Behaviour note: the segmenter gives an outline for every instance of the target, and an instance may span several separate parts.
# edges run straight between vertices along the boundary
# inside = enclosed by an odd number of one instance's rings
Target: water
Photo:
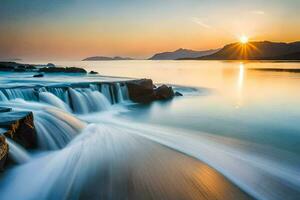
[[[244,199],[249,198],[232,186],[227,185],[215,175],[204,173],[199,176],[189,174],[197,168],[194,161],[182,161],[178,151],[190,156],[211,166],[248,194],[259,199],[297,199],[300,194],[300,146],[300,109],[299,94],[300,74],[283,72],[255,71],[254,68],[300,68],[300,63],[260,62],[250,62],[246,63],[234,62],[200,61],[116,61],[94,62],[53,62],[57,64],[72,66],[83,66],[88,70],[98,71],[100,76],[94,75],[76,77],[77,81],[109,80],[100,75],[116,76],[110,80],[125,80],[116,77],[152,78],[156,83],[169,83],[185,95],[168,102],[157,102],[147,105],[128,104],[128,95],[125,87],[117,83],[114,90],[107,84],[98,85],[92,84],[87,88],[72,87],[67,90],[57,88],[38,91],[39,98],[29,88],[24,92],[8,90],[0,95],[4,104],[14,105],[15,109],[23,109],[34,110],[40,139],[41,149],[55,151],[31,160],[9,171],[2,181],[0,192],[7,199],[22,197],[29,200],[37,196],[54,199],[69,198],[92,198],[88,194],[100,197],[116,199],[127,196],[140,199],[143,194],[158,198],[174,199],[171,193],[183,198],[194,199],[184,195],[192,191],[196,194],[196,190],[191,190],[191,177],[196,177],[196,183],[201,183],[201,178],[206,177],[201,184],[210,189],[203,189],[210,198]],[[54,86],[65,78],[61,76],[47,76],[37,81],[29,77],[25,82],[28,86],[34,84]],[[18,186],[28,179],[27,175],[30,170],[39,168],[49,164],[49,166],[35,176],[30,186],[22,190]],[[5,75],[13,78],[0,80],[1,85],[18,85],[22,81],[17,75]],[[36,102],[19,105],[15,97]],[[182,187],[173,186],[179,183],[171,178],[182,180]],[[17,188],[18,193],[11,194],[10,188]],[[91,187],[98,183],[102,189]],[[178,161],[174,166],[171,156]],[[174,150],[164,150],[163,145]],[[162,172],[153,171],[157,166]],[[66,82],[71,83],[73,78],[69,78]],[[213,186],[208,181],[212,177]],[[227,192],[221,193],[225,187]],[[137,156],[134,160],[130,155]],[[42,106],[44,111],[38,111]],[[83,123],[78,128],[74,126]],[[130,186],[131,181],[137,181]],[[202,164],[205,169],[210,168]],[[91,124],[86,127],[85,123]]]

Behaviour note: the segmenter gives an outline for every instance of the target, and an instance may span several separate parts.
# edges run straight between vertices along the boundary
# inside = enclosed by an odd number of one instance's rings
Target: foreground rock
[[[7,161],[9,149],[4,136],[0,135],[0,171],[3,171],[4,169],[4,167]]]
[[[170,99],[174,97],[174,92],[172,88],[165,85],[159,86],[158,88],[154,85],[152,80],[150,79],[143,79],[139,80],[135,80],[127,82],[126,83],[128,88],[129,98],[133,101],[140,103],[148,103],[152,101],[159,100],[165,100]]]
[[[33,116],[32,112],[2,112],[4,113],[0,113],[0,128],[1,128],[4,135],[9,138],[26,148],[36,148],[37,146],[37,139],[35,127],[34,128]]]

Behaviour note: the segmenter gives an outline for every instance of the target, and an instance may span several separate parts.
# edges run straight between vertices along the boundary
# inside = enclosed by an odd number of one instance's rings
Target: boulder
[[[0,135],[0,171],[3,171],[4,169],[4,167],[7,161],[9,149],[8,144],[7,144],[4,136],[2,135]]]
[[[139,80],[135,80],[126,82],[130,99],[133,101],[140,103],[148,103],[157,100],[165,100],[173,98],[175,94],[172,88],[173,87],[169,87],[166,85],[161,85],[163,86],[156,87],[151,79],[141,79]]]
[[[160,86],[156,89],[154,91],[156,101],[157,100],[163,100],[170,99],[174,97],[174,92],[172,88],[173,87],[169,87],[166,85],[162,85]]]
[[[33,120],[33,116],[32,112],[3,112],[5,113],[0,113],[0,129],[5,130],[4,133],[5,136],[13,140],[19,144],[26,148],[36,148],[37,146],[37,137],[35,128]]]
[[[135,80],[126,82],[126,83],[128,90],[129,98],[133,101],[141,103],[146,103],[155,100],[154,88],[153,81],[150,79],[141,79],[139,80]]]

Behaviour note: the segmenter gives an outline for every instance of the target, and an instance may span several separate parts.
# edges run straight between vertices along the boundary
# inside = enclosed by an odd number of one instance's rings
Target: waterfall
[[[110,104],[104,95],[98,91],[93,91],[90,89],[76,89],[69,88],[69,93],[71,97],[72,105],[75,113],[84,114],[85,114],[97,111],[107,110],[110,106]]]
[[[48,150],[60,149],[67,145],[77,134],[79,134],[86,124],[75,117],[70,113],[65,112],[61,110],[45,104],[38,102],[31,102],[19,99],[11,101],[3,102],[2,104],[12,108],[16,111],[32,111],[34,116],[34,121],[35,127],[37,131],[38,143],[41,149]]]
[[[21,99],[33,101],[37,101],[38,100],[37,95],[37,91],[33,88],[11,88],[7,89],[1,89],[2,93],[5,95],[7,99],[11,100],[19,98]]]
[[[0,92],[0,101],[7,101],[8,99],[7,98],[1,90]]]
[[[70,112],[71,110],[68,105],[59,98],[53,94],[49,92],[40,92],[39,95],[39,100],[42,102],[48,103],[49,104],[66,111]]]
[[[38,111],[34,112],[34,122],[38,135],[38,143],[41,149],[49,150],[60,149],[64,147],[85,127],[85,123],[82,122],[76,118],[62,111],[54,109],[48,109],[44,111]]]
[[[92,83],[87,85],[85,84],[83,88],[79,86],[55,86],[47,87],[25,88],[12,88],[0,89],[0,101],[3,102],[9,100],[22,99],[28,101],[39,102],[43,102],[58,108],[69,112],[73,112],[79,114],[85,114],[89,113],[102,111],[110,109],[111,104],[122,103],[129,100],[127,86],[123,83]]]
[[[117,102],[120,103],[125,102],[123,101],[129,100],[127,86],[125,84],[117,83],[116,83],[115,87],[116,85],[117,95]]]
[[[10,139],[8,138],[6,138],[6,142],[8,143],[9,147],[9,154],[10,158],[16,162],[16,163],[21,164],[28,162],[31,158],[27,151],[21,146]]]

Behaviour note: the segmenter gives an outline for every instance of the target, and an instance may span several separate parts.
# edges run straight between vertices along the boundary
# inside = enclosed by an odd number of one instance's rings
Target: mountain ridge
[[[157,53],[155,54],[147,60],[176,60],[186,58],[196,58],[198,57],[212,54],[218,51],[220,49],[213,49],[201,51],[199,51],[188,49],[178,48],[180,49],[178,49],[174,51]]]

